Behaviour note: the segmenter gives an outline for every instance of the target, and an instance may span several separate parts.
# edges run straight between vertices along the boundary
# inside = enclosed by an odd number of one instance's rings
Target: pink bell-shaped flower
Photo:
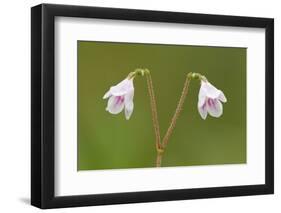
[[[198,109],[199,113],[203,119],[206,119],[208,112],[211,116],[216,117],[220,117],[223,113],[223,106],[221,102],[225,103],[227,100],[224,94],[221,90],[219,90],[210,83],[206,81],[201,80],[201,85],[198,97]]]
[[[112,114],[117,114],[121,112],[124,108],[125,114],[125,116],[127,120],[129,119],[133,111],[134,105],[133,101],[134,93],[133,78],[130,79],[126,78],[118,84],[114,86],[110,87],[110,88],[103,97],[103,99],[105,99],[109,98],[107,104],[106,111],[110,112]]]

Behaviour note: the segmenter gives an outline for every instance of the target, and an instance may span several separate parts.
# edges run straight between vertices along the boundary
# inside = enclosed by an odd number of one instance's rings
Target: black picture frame
[[[42,209],[51,208],[70,207],[113,204],[147,202],[205,198],[215,198],[220,197],[270,194],[274,193],[274,19],[264,18],[200,14],[157,11],[106,8],[98,7],[76,6],[46,4],[42,4],[31,8],[31,124],[31,204]],[[235,186],[216,187],[212,188],[185,189],[154,191],[103,194],[63,196],[57,197],[54,194],[55,184],[54,179],[55,177],[54,162],[55,108],[54,61],[55,57],[54,50],[54,21],[57,16],[125,20],[153,22],[191,24],[264,28],[266,33],[265,64],[266,105],[265,132],[265,184],[257,185]]]

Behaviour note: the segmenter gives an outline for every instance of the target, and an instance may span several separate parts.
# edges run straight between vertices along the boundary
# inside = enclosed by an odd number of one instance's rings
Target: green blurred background
[[[198,72],[206,76],[211,83],[224,92],[229,102],[223,105],[224,109],[223,117],[218,118],[208,117],[204,121],[200,116],[197,110],[198,93],[200,85],[198,80],[192,80],[185,104],[162,160],[162,166],[180,166],[246,163],[246,48],[240,48],[174,45],[125,43],[78,41],[78,170],[154,167],[156,158],[155,139],[152,123],[149,99],[145,77],[138,77],[134,80],[135,92],[134,100],[135,108],[130,120],[126,121],[123,110],[119,115],[109,114],[105,109],[108,101],[101,98],[109,88],[123,80],[128,74],[136,68],[148,68],[151,72],[156,96],[159,120],[162,138],[166,132],[180,96],[187,72]]]

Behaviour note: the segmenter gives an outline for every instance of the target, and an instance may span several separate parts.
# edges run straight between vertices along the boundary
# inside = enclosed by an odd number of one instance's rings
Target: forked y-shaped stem
[[[200,74],[198,73],[191,73],[191,72],[187,74],[183,89],[177,106],[174,114],[171,120],[171,122],[163,139],[161,143],[161,141],[160,130],[157,111],[156,102],[153,86],[152,80],[149,69],[136,69],[134,72],[130,73],[128,77],[131,78],[135,77],[137,75],[142,75],[142,76],[146,75],[148,90],[150,99],[150,103],[152,115],[152,119],[155,133],[156,141],[157,158],[156,159],[156,167],[161,167],[162,159],[163,154],[171,136],[174,129],[176,125],[176,122],[182,110],[185,99],[188,93],[189,86],[191,79],[197,79],[206,80],[206,78]]]

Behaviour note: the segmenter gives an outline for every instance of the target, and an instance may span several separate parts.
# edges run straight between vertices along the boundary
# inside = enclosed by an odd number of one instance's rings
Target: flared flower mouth
[[[207,81],[201,81],[201,85],[198,97],[198,109],[200,116],[201,114],[202,119],[206,119],[208,112],[211,116],[215,117],[219,117],[223,114],[223,110],[222,101],[223,103],[227,102],[227,100],[224,94],[221,90],[219,90],[210,83]]]
[[[128,120],[131,116],[133,111],[134,106],[133,102],[134,92],[133,79],[129,79],[127,78],[122,81],[116,85],[111,87],[110,88],[105,94],[102,99],[107,99],[108,97],[108,101],[107,105],[106,110],[112,114],[117,114],[121,112],[124,109],[126,119]]]

